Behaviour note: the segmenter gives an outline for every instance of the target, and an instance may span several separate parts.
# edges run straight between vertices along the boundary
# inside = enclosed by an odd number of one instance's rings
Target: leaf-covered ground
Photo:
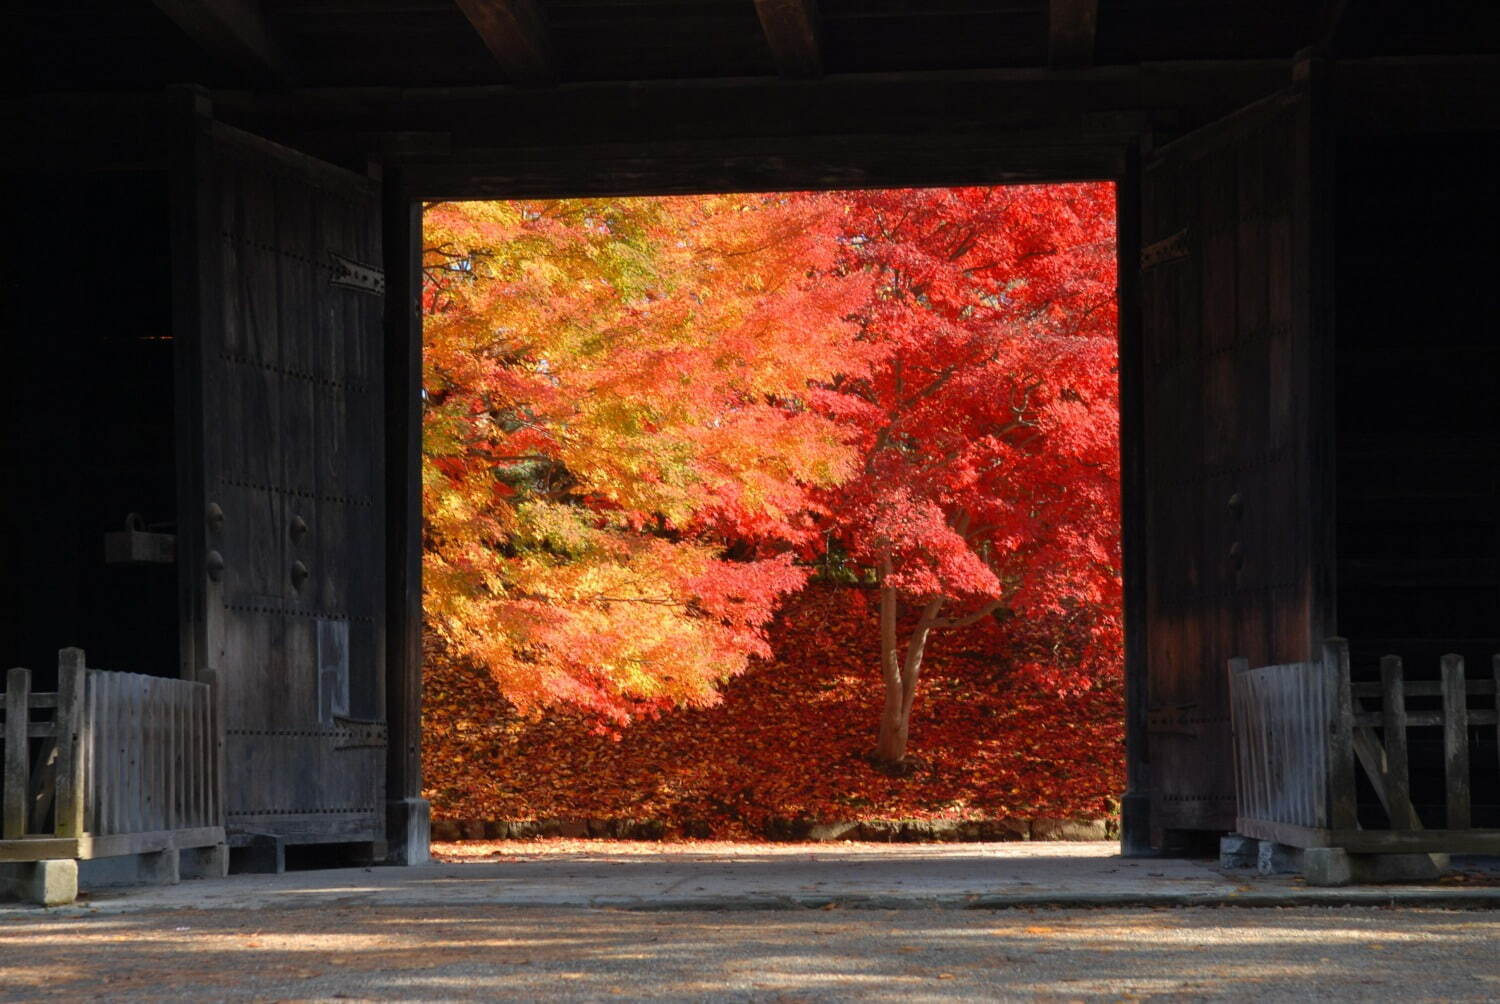
[[[1043,641],[1023,637],[1023,629],[993,622],[936,637],[929,650],[912,725],[913,775],[895,778],[875,770],[865,758],[873,743],[879,701],[877,620],[859,590],[814,584],[789,601],[770,630],[776,656],[727,683],[717,707],[684,709],[631,725],[616,736],[599,734],[593,721],[575,713],[553,712],[534,722],[515,716],[483,671],[445,659],[429,647],[424,695],[423,760],[427,793],[436,819],[655,819],[666,823],[667,831],[730,839],[759,836],[768,820],[955,819],[1105,816],[1123,786],[1123,694],[1118,681],[1067,697],[1034,685],[1013,668]]]

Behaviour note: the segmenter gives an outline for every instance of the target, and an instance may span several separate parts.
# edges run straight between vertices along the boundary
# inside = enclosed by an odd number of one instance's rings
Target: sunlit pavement
[[[1115,843],[1017,843],[920,845],[822,844],[651,843],[563,840],[446,846],[469,857],[412,868],[355,868],[191,881],[175,886],[94,891],[78,905],[57,912],[120,912],[180,908],[248,909],[329,903],[401,906],[471,905],[601,907],[638,910],[820,908],[992,908],[1026,906],[1227,905],[1418,905],[1500,907],[1500,873],[1472,874],[1470,881],[1427,885],[1313,889],[1292,875],[1260,876],[1251,871],[1220,871],[1212,861],[1121,858]],[[0,903],[0,913],[35,909]]]
[[[1500,911],[1484,910],[1496,876],[1470,863],[1461,882],[1425,887],[1308,890],[1295,878],[1224,873],[1202,862],[1121,859],[1106,844],[900,845],[618,845],[560,842],[465,849],[501,855],[502,860],[190,881],[175,887],[96,892],[76,906],[51,910],[7,904],[0,908],[0,999],[211,1000],[644,998],[693,1000],[992,999],[1250,998],[1261,1000],[1494,999],[1500,996]],[[1270,907],[1276,902],[1385,904]]]

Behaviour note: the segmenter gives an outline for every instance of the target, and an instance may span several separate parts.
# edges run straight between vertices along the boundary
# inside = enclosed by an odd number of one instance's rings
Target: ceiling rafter
[[[296,75],[291,61],[271,30],[258,0],[153,0],[157,8],[176,24],[202,49],[212,56],[226,61],[260,81],[285,86],[295,82]]]
[[[1055,68],[1079,68],[1093,65],[1095,49],[1098,14],[1098,0],[1049,0],[1048,55],[1049,65]]]
[[[816,0],[756,0],[756,7],[764,33],[779,72],[784,78],[808,78],[821,76],[823,72]]]
[[[557,74],[547,22],[536,0],[454,0],[512,83],[529,86],[545,86],[556,82]]]

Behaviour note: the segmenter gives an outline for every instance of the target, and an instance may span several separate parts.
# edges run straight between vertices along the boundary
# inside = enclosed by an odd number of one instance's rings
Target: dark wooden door
[[[177,160],[175,245],[179,298],[179,429],[184,473],[182,575],[187,665],[215,670],[223,689],[226,822],[233,835],[274,834],[290,843],[383,842],[385,747],[383,666],[382,295],[381,262],[379,187],[373,182],[198,116]]]
[[[1239,655],[1258,665],[1307,659],[1320,642],[1328,612],[1327,397],[1322,372],[1327,340],[1317,301],[1318,164],[1308,95],[1300,89],[1279,94],[1159,150],[1143,167],[1141,270],[1145,450],[1148,736],[1155,841],[1171,830],[1232,830],[1236,821],[1225,662]]]

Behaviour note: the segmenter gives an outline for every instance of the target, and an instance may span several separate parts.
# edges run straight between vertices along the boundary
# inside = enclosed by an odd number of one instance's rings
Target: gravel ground
[[[1339,909],[833,910],[650,913],[578,908],[524,908],[478,904],[371,905],[334,899],[320,906],[220,910],[154,909],[120,913],[14,913],[0,918],[0,1000],[93,999],[132,1001],[407,999],[902,1000],[1083,1000],[1231,998],[1265,1000],[1483,1000],[1500,998],[1500,913],[1411,909]]]

